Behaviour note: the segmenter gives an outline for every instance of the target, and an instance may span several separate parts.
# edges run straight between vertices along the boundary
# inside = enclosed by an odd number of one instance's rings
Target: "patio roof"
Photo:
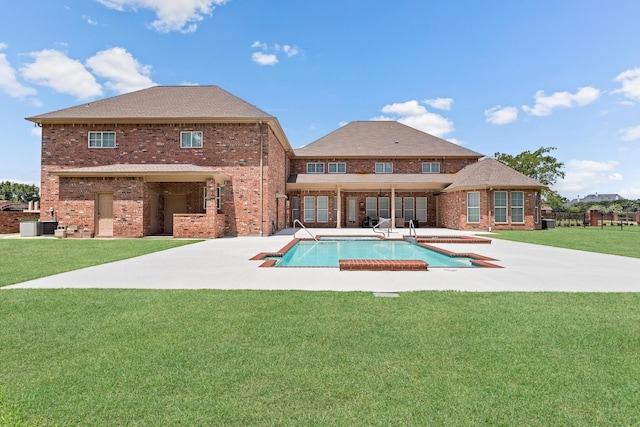
[[[205,167],[189,164],[118,164],[114,165],[89,167],[54,170],[49,173],[62,177],[141,177],[148,182],[186,182],[205,181],[208,179],[213,179],[217,182],[231,181],[231,177],[227,174],[215,168]]]
[[[286,186],[288,190],[312,189],[316,190],[341,188],[343,190],[381,190],[394,188],[400,190],[441,190],[454,180],[454,174],[291,174],[288,179]]]
[[[451,184],[444,191],[456,191],[476,189],[488,189],[492,188],[496,189],[505,188],[538,189],[548,188],[547,186],[519,172],[492,158],[484,158],[476,163],[470,164],[458,172]]]

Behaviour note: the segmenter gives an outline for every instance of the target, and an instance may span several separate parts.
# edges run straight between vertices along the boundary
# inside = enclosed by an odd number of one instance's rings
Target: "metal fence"
[[[548,220],[554,220],[556,227],[579,227],[596,226],[600,227],[609,226],[633,226],[638,225],[638,216],[636,212],[626,213],[608,213],[594,212],[595,217],[593,218],[590,212],[581,213],[556,212],[544,214],[544,218]]]

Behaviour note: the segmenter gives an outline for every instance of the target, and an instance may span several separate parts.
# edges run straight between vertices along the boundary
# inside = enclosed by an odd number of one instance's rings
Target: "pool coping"
[[[493,258],[470,252],[459,253],[451,251],[432,245],[432,243],[455,243],[490,244],[492,240],[473,236],[405,236],[401,238],[386,238],[382,236],[369,236],[384,240],[407,241],[414,238],[417,245],[453,258],[460,257],[470,258],[471,262],[475,267],[488,268],[504,268],[489,261],[499,261]],[[339,267],[329,266],[305,266],[277,267],[278,268],[337,268],[341,271],[428,271],[430,265],[425,261],[413,259],[386,260],[370,259],[339,259]],[[292,241],[276,252],[261,252],[249,259],[255,261],[265,261],[258,267],[265,268],[275,268],[277,263],[277,259],[265,259],[275,257],[282,257],[294,246],[300,241],[311,241],[315,239],[305,238],[293,238]],[[337,237],[330,235],[315,235],[316,240],[325,237]],[[358,235],[340,235],[341,238],[362,237]],[[421,242],[420,239],[428,239],[429,244]],[[449,267],[431,267],[435,268],[451,268]],[[470,267],[455,267],[459,268],[472,268]]]

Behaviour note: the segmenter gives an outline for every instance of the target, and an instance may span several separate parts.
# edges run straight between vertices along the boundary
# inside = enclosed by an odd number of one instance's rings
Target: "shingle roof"
[[[70,177],[108,177],[123,176],[148,177],[152,180],[161,179],[158,177],[173,177],[174,181],[178,177],[189,178],[197,180],[202,180],[213,177],[218,177],[224,180],[230,180],[230,176],[216,168],[210,167],[199,166],[191,164],[115,164],[111,165],[61,169],[49,172],[54,175]]]
[[[296,157],[319,158],[323,157],[340,158],[355,157],[378,158],[425,157],[429,158],[446,157],[466,157],[481,158],[481,154],[395,121],[355,121],[344,126],[310,144],[295,150]]]
[[[307,186],[311,185],[322,186],[332,186],[339,185],[346,188],[350,185],[361,186],[369,186],[372,188],[388,188],[391,186],[409,186],[441,189],[454,180],[454,174],[291,174],[287,181],[288,187],[295,187],[289,184],[296,184],[300,186]]]
[[[468,165],[457,173],[454,180],[444,191],[489,188],[546,188],[546,186],[535,180],[523,174],[492,158],[485,158],[475,163]]]
[[[275,119],[274,117],[217,86],[157,86],[68,108],[31,117],[26,119],[35,122],[40,123],[68,121],[72,119],[97,121],[101,120],[188,119],[200,120],[213,119]]]

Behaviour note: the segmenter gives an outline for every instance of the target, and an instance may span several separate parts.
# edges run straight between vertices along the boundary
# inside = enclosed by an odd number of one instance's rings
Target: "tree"
[[[545,185],[550,186],[556,183],[559,178],[564,178],[565,174],[563,170],[564,164],[548,153],[557,149],[554,147],[542,147],[532,152],[528,150],[516,155],[512,155],[498,152],[494,154],[495,159]],[[558,193],[550,189],[546,189],[542,191],[542,200],[556,203],[563,198]]]
[[[9,181],[2,181],[0,184],[0,200],[5,200],[9,201],[26,203],[32,201],[38,201],[40,200],[38,187],[34,185],[17,183]]]

